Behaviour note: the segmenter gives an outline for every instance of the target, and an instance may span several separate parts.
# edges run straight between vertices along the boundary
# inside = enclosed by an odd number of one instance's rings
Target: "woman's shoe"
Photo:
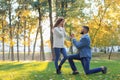
[[[72,74],[72,75],[76,75],[80,73],[78,71],[74,71]]]
[[[61,71],[62,66],[58,66],[58,69]]]

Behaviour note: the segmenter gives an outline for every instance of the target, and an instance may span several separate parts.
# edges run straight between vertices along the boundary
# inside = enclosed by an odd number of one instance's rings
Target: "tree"
[[[4,52],[5,48],[5,37],[4,39],[5,35],[4,36],[5,32],[5,22],[4,18],[5,18],[4,14],[3,14],[0,20],[1,20],[1,25],[0,25],[2,28],[2,36],[1,34],[2,40],[2,47],[3,57],[2,55],[3,62],[5,59],[5,50]]]
[[[34,34],[35,32],[36,26],[38,22],[38,19],[35,17],[29,17],[28,20],[28,34],[27,32],[28,36],[28,55],[30,55],[31,49],[30,48],[32,39],[31,38],[31,34]],[[35,51],[34,50],[34,52],[35,52]]]
[[[19,57],[19,38],[20,26],[20,15],[18,15],[18,21],[17,34],[17,60],[19,61],[20,60]]]
[[[12,8],[11,4],[12,6],[12,1],[10,0],[7,1],[8,5],[8,10],[9,20],[9,24],[10,36],[10,42],[11,54],[11,60],[14,61],[14,51],[13,42],[14,44],[13,39],[13,32],[12,21],[11,14]]]
[[[2,37],[1,35],[2,39],[2,50],[3,54],[2,58],[4,62],[5,58],[5,50],[4,52],[5,48],[5,34],[4,36],[5,32],[5,28],[6,24],[4,23],[6,23],[5,19],[6,15],[5,16],[6,9],[5,4],[7,4],[3,1],[0,1],[0,16],[1,14],[0,21],[1,25],[0,25],[2,29]]]
[[[35,47],[38,34],[38,30],[40,33],[40,45],[41,43],[40,48],[40,59],[45,60],[44,46],[43,38],[42,25],[41,27],[42,16],[44,13],[44,8],[40,8],[43,7],[41,6],[47,3],[43,1],[40,2],[39,0],[37,0],[37,1],[33,3],[33,7],[35,7],[36,8],[39,15],[38,16],[38,25],[39,23],[37,30],[35,41],[34,46]],[[34,59],[34,53],[35,49],[34,47],[32,59]],[[42,13],[42,11],[43,11],[43,12]]]
[[[20,36],[19,37],[20,33],[20,20],[21,12],[18,11],[17,19],[18,19],[17,24],[17,28],[16,32],[17,30],[16,34],[17,33],[16,37],[17,35],[16,39],[17,37],[17,60],[19,61],[20,60],[19,57],[19,48],[20,40],[19,42]],[[19,11],[19,6],[18,9]],[[16,11],[16,13],[17,13],[17,12]]]
[[[41,16],[41,7],[38,7],[38,13],[39,13],[39,29],[40,29],[40,38],[41,40],[40,40],[41,45],[40,45],[40,55],[42,55],[42,60],[45,60],[45,54],[44,54],[43,34],[42,34],[42,26],[41,25],[42,16]],[[40,57],[41,57],[41,56]]]
[[[52,1],[50,0],[48,0],[49,6],[49,15],[50,27],[50,35],[51,47],[52,59],[53,60],[54,60],[55,54],[54,55],[53,42],[53,35],[52,31],[53,27],[53,23],[52,19],[53,21],[52,16]]]

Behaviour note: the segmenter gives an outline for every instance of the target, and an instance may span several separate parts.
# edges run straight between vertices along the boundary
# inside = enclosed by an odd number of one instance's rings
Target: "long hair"
[[[65,18],[61,17],[57,19],[53,27],[55,28],[56,27],[61,23],[61,21],[65,20],[63,19]],[[63,25],[62,26],[63,28]]]

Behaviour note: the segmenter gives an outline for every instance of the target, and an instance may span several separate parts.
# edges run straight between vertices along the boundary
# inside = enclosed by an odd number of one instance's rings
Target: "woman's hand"
[[[52,28],[52,33],[54,33],[54,28]]]

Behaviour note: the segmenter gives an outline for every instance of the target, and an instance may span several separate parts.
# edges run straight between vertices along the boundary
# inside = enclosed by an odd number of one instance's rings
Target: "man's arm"
[[[87,45],[88,45],[88,41],[87,38],[83,38],[78,42],[77,43],[76,39],[72,39],[72,41],[76,48],[78,48],[78,49],[83,47]]]

